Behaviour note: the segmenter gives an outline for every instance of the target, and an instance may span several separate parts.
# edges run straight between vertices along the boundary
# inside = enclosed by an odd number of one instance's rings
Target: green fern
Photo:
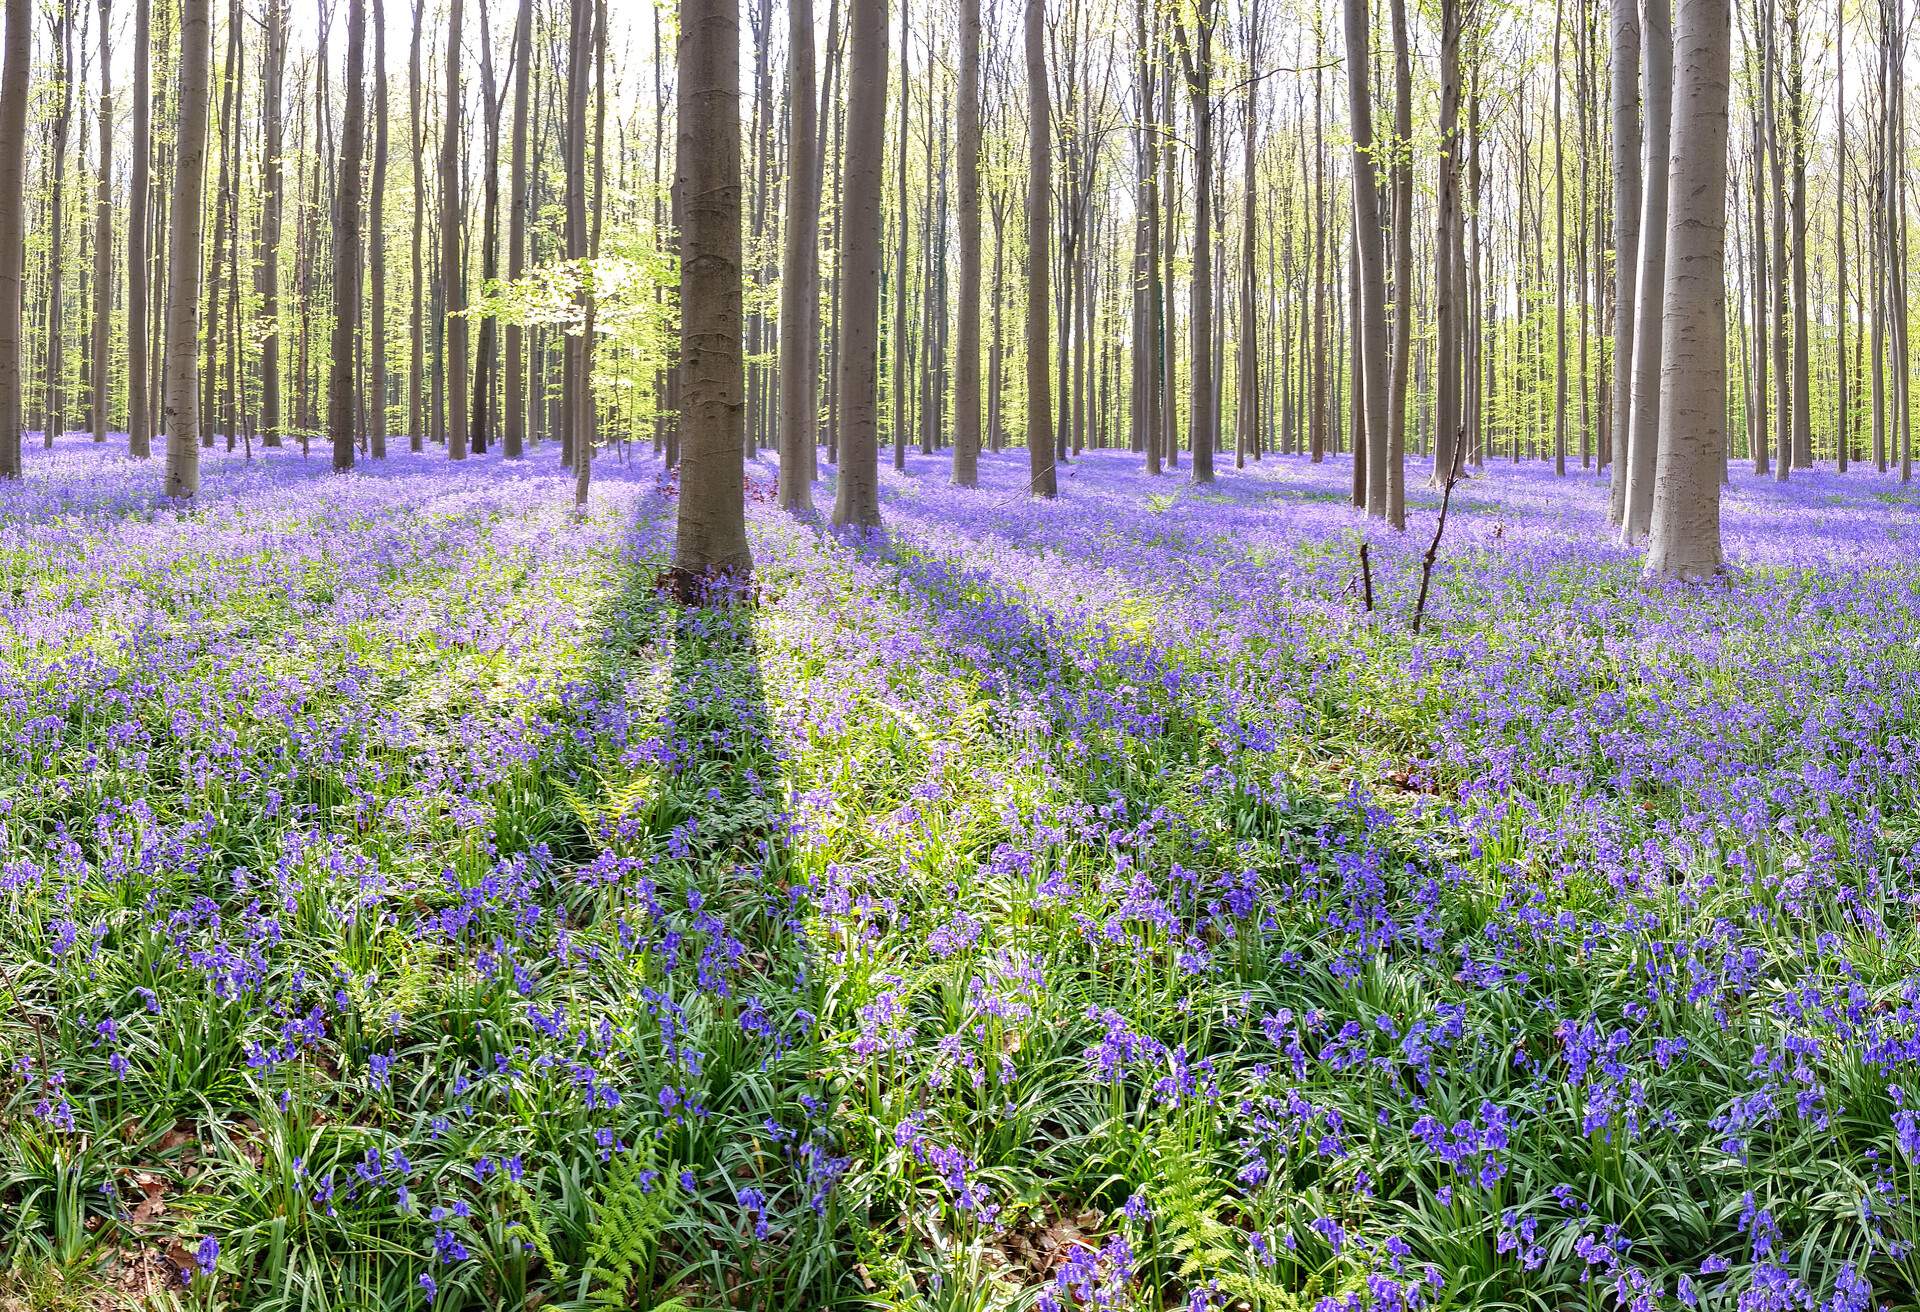
[[[624,1309],[635,1306],[628,1293],[636,1283],[649,1281],[655,1240],[666,1220],[675,1188],[673,1172],[653,1172],[640,1152],[625,1154],[616,1160],[595,1202],[586,1249],[588,1257],[585,1278],[589,1306]]]
[[[1163,1138],[1159,1154],[1161,1185],[1155,1196],[1154,1216],[1169,1252],[1178,1260],[1179,1279],[1192,1285],[1212,1283],[1232,1299],[1241,1300],[1258,1312],[1302,1312],[1311,1306],[1311,1298],[1302,1298],[1248,1266],[1239,1233],[1220,1219],[1217,1213],[1224,1194],[1203,1169],[1198,1168],[1185,1148],[1170,1133]]]

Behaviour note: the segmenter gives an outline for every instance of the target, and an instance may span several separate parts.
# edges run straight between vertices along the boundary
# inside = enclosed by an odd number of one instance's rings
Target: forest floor
[[[203,498],[189,513],[155,501],[159,472],[71,438],[0,498],[0,1306],[912,1308],[1804,1308],[1848,1312],[1920,1300],[1920,497],[1882,475],[1799,474],[1785,487],[1736,473],[1725,518],[1736,575],[1716,589],[1645,590],[1634,554],[1607,545],[1599,483],[1498,463],[1457,489],[1421,635],[1410,624],[1439,497],[1417,489],[1405,535],[1364,524],[1344,503],[1348,466],[1270,458],[1203,491],[1111,452],[1075,461],[1052,504],[1026,499],[1024,452],[984,458],[981,491],[949,489],[942,458],[884,475],[885,537],[842,540],[775,510],[769,466],[751,469],[755,588],[747,601],[681,611],[653,588],[670,550],[674,487],[651,458],[600,460],[590,516],[578,523],[549,446],[523,466],[405,454],[334,479],[321,453],[210,454]]]

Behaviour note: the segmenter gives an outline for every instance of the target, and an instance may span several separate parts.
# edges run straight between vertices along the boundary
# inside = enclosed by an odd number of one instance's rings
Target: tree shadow
[[[841,1170],[829,1091],[820,1080],[817,979],[803,925],[804,877],[795,872],[791,849],[784,750],[769,703],[755,625],[758,599],[750,580],[653,571],[657,547],[637,541],[625,556],[626,575],[596,616],[599,675],[620,692],[608,700],[607,715],[628,717],[607,735],[622,747],[599,762],[594,843],[606,868],[590,885],[596,915],[620,917],[621,932],[647,944],[646,979],[633,1022],[649,1064],[630,1142],[666,1187],[650,1252],[622,1297],[687,1298],[691,1303],[802,1309],[824,1306],[844,1294],[852,1279],[844,1222],[830,1194]],[[617,1186],[609,1176],[594,1207],[618,1205]],[[755,1238],[742,1252],[741,1225]]]

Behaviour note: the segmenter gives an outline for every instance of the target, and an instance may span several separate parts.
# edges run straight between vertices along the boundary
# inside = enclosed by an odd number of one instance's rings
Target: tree
[[[32,50],[32,21],[29,0],[5,0],[4,29],[4,65],[0,67],[0,477],[18,479],[22,473],[23,380],[21,371],[25,229],[24,221],[25,195],[26,121]]]
[[[1367,513],[1374,518],[1387,518],[1387,481],[1383,470],[1389,457],[1388,366],[1384,276],[1385,250],[1375,178],[1377,144],[1374,135],[1371,104],[1368,0],[1344,0],[1346,62],[1351,133],[1353,141],[1353,235],[1357,312],[1352,329],[1355,390],[1366,434],[1364,483]],[[1356,463],[1363,458],[1356,443]]]
[[[683,200],[681,350],[683,399],[680,490],[674,566],[685,577],[746,573],[752,564],[744,527],[743,450],[745,420],[741,241],[740,20],[738,0],[682,0],[678,58],[678,129],[676,173]],[[577,12],[589,0],[572,0]]]
[[[1612,409],[1623,452],[1612,460],[1609,519],[1618,528],[1624,516],[1630,458],[1624,454],[1630,422],[1636,349],[1637,265],[1642,182],[1640,148],[1640,109],[1635,84],[1640,61],[1640,35],[1635,0],[1611,0],[1609,29],[1614,71],[1611,90],[1614,272]]]
[[[56,437],[65,431],[65,371],[63,290],[67,248],[64,236],[65,182],[69,155],[67,144],[73,104],[74,69],[73,46],[75,0],[56,0],[51,36],[59,58],[58,89],[50,121],[48,151],[51,164],[51,184],[48,202],[47,313],[43,379],[45,392],[42,428],[44,446],[51,447]]]
[[[980,66],[981,54],[980,0],[960,0],[959,31],[960,43],[956,134],[957,156],[958,275],[954,385],[954,447],[951,479],[956,486],[971,487],[978,485],[977,461],[981,442],[980,311],[982,260],[979,169],[981,146]]]
[[[164,418],[167,437],[166,495],[183,500],[197,495],[200,483],[196,345],[198,341],[198,316],[211,50],[210,0],[182,0],[180,15],[181,50],[177,77],[174,188],[171,203]]]
[[[372,0],[374,67],[374,141],[368,204],[368,281],[369,303],[366,353],[369,357],[367,409],[370,453],[374,459],[385,459],[388,430],[386,379],[386,328],[384,202],[389,130],[385,52],[384,0]]]
[[[1051,224],[1051,144],[1052,120],[1045,54],[1045,0],[1024,0],[1024,48],[1029,94],[1027,227],[1028,247],[1028,300],[1026,322],[1026,380],[1028,395],[1027,436],[1030,470],[1029,493],[1048,498],[1058,495],[1053,438],[1053,417],[1048,362],[1049,296],[1049,236]]]
[[[850,55],[841,205],[837,217],[839,236],[837,272],[840,307],[837,328],[837,392],[842,413],[838,436],[840,458],[832,523],[871,530],[880,524],[878,489],[879,280],[882,255],[881,210],[883,135],[888,68],[887,14],[884,0],[849,0]]]
[[[1193,130],[1195,231],[1191,285],[1189,402],[1192,454],[1192,480],[1200,484],[1214,480],[1213,456],[1218,440],[1218,416],[1214,407],[1213,344],[1213,215],[1212,124],[1212,37],[1215,25],[1214,0],[1195,0],[1194,32],[1190,41],[1178,2],[1173,9],[1178,48],[1189,92]]]
[[[1680,0],[1675,41],[1677,74],[1673,100],[1673,144],[1668,191],[1672,199],[1666,231],[1667,250],[1659,429],[1662,440],[1646,574],[1655,578],[1694,580],[1712,577],[1724,568],[1719,516],[1726,385],[1725,232],[1731,28],[1729,0]]]
[[[565,335],[561,397],[563,420],[563,458],[575,471],[575,508],[584,511],[589,486],[593,439],[590,418],[591,363],[589,354],[590,322],[588,317],[589,277],[586,202],[586,120],[592,28],[591,0],[571,0],[566,115],[565,251],[573,282],[573,321]]]
[[[783,509],[798,512],[811,510],[811,455],[817,421],[816,361],[819,299],[816,273],[819,232],[816,175],[816,87],[812,0],[789,0],[788,181],[784,265],[781,275],[781,306],[779,326],[780,416],[778,500]]]
[[[528,125],[532,71],[532,0],[519,0],[514,35],[513,63],[516,70],[513,116],[510,137],[508,279],[515,282],[524,277],[527,251],[528,166]],[[505,373],[503,458],[523,459],[526,433],[525,373],[526,351],[523,326],[511,317],[504,330]]]
[[[424,354],[424,299],[425,281],[423,261],[425,190],[422,107],[422,71],[421,52],[424,0],[414,0],[412,32],[409,56],[409,114],[413,209],[411,235],[411,277],[412,301],[409,328],[408,415],[409,450],[424,451],[425,435],[423,400]]]
[[[448,407],[447,440],[449,458],[458,462],[468,455],[467,408],[467,319],[465,313],[465,283],[461,238],[462,217],[461,180],[462,113],[461,108],[462,18],[463,0],[450,0],[448,15],[443,126],[439,159],[440,215],[440,262],[445,320],[445,347],[441,364]]]
[[[98,0],[98,46],[100,89],[97,118],[98,144],[94,231],[92,333],[90,349],[90,403],[93,441],[104,444],[109,422],[109,324],[111,304],[113,231],[111,190],[113,105],[111,92],[109,30],[110,0]]]
[[[356,338],[359,326],[363,263],[360,229],[362,218],[362,159],[365,131],[364,55],[366,19],[366,0],[347,0],[348,10],[343,122],[332,218],[333,315],[327,409],[327,424],[335,470],[352,469],[358,412],[356,385],[357,365]]]
[[[1622,544],[1634,547],[1645,542],[1651,526],[1659,445],[1665,312],[1670,130],[1672,108],[1673,38],[1667,0],[1642,0],[1641,25],[1643,56],[1644,171],[1638,249],[1633,367],[1627,440],[1628,462],[1626,494],[1621,522]]]
[[[142,460],[150,457],[152,423],[149,405],[149,249],[148,245],[149,179],[151,152],[150,65],[150,0],[135,0],[132,106],[132,154],[127,215],[128,240],[127,311],[128,454]]]
[[[1459,273],[1463,258],[1464,233],[1461,220],[1460,167],[1461,40],[1467,17],[1465,0],[1441,0],[1440,174],[1436,190],[1436,231],[1434,280],[1436,329],[1435,365],[1436,369],[1433,480],[1443,487],[1461,460],[1455,445],[1462,439],[1465,420],[1462,360],[1465,335],[1462,320],[1467,307],[1462,298],[1464,279]]]

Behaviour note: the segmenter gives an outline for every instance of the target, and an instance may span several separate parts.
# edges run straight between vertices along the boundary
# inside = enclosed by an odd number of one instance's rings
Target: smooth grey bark
[[[849,0],[849,64],[845,147],[842,154],[842,200],[838,216],[839,244],[836,279],[841,304],[837,329],[837,391],[841,416],[834,524],[870,529],[880,525],[878,487],[879,281],[882,243],[881,224],[882,141],[889,60],[885,0]]]
[[[1024,0],[1024,51],[1029,97],[1027,200],[1028,260],[1028,298],[1026,322],[1027,439],[1030,470],[1029,493],[1051,498],[1058,494],[1053,442],[1053,410],[1048,363],[1051,203],[1051,146],[1052,120],[1045,52],[1045,0]]]
[[[1212,68],[1213,0],[1196,0],[1194,32],[1190,42],[1177,5],[1173,17],[1189,93],[1194,163],[1194,234],[1189,319],[1189,414],[1193,483],[1214,481],[1214,454],[1218,441],[1218,415],[1214,374],[1214,306],[1213,261],[1214,223]]]
[[[424,0],[414,0],[412,32],[409,53],[409,113],[411,168],[413,179],[413,210],[410,247],[412,300],[409,328],[408,421],[409,450],[423,452],[425,445],[423,394],[425,346],[425,278],[423,253],[426,180],[424,166],[422,99],[422,33]]]
[[[678,61],[678,129],[676,171],[683,198],[681,359],[683,368],[680,499],[674,562],[676,569],[693,574],[746,573],[752,564],[744,526],[743,451],[745,419],[741,233],[740,18],[738,0],[682,0]]]
[[[1641,0],[1641,25],[1643,56],[1643,181],[1636,291],[1635,334],[1629,416],[1627,487],[1620,534],[1623,545],[1638,546],[1645,542],[1651,526],[1658,456],[1666,280],[1667,228],[1673,68],[1673,39],[1667,0]]]
[[[166,495],[179,499],[194,497],[200,485],[197,347],[204,187],[207,150],[211,41],[209,0],[182,0],[180,19],[181,48],[176,92],[175,166],[169,230],[169,281],[165,354],[164,415],[167,438]]]
[[[32,18],[29,0],[5,0],[4,31],[4,66],[0,70],[0,478],[20,478],[22,471],[23,380],[21,367],[23,294],[26,125],[32,46]]]
[[[1464,438],[1464,408],[1462,402],[1462,316],[1457,269],[1464,237],[1461,224],[1459,115],[1461,99],[1460,47],[1465,18],[1465,0],[1441,0],[1439,174],[1436,189],[1436,229],[1434,283],[1435,319],[1435,408],[1432,479],[1440,487],[1453,476],[1458,460],[1456,444]]]
[[[1661,445],[1646,575],[1653,578],[1693,580],[1711,578],[1725,568],[1719,520],[1726,389],[1725,237],[1731,13],[1728,0],[1680,0],[1675,44],[1677,69],[1669,191],[1672,198],[1668,223],[1660,414]]]
[[[1354,153],[1352,194],[1354,266],[1357,315],[1351,333],[1358,408],[1364,423],[1366,446],[1364,458],[1356,442],[1356,495],[1364,489],[1366,510],[1372,518],[1386,518],[1388,512],[1385,467],[1389,457],[1388,370],[1384,276],[1385,250],[1375,177],[1377,148],[1371,105],[1368,0],[1344,0],[1345,52],[1351,132]]]
[[[109,417],[109,322],[111,302],[113,233],[111,191],[113,101],[110,82],[109,0],[98,0],[98,41],[100,89],[97,118],[98,141],[93,262],[92,336],[90,350],[90,403],[93,441],[105,443]]]
[[[450,460],[464,460],[468,453],[467,408],[467,357],[468,323],[465,313],[465,276],[461,258],[461,226],[463,218],[460,160],[463,141],[461,90],[463,0],[450,0],[447,24],[442,136],[439,160],[441,276],[445,347],[441,363],[447,407],[447,445]]]
[[[789,13],[788,132],[787,207],[779,325],[779,450],[778,503],[794,513],[811,510],[811,450],[818,419],[816,360],[819,338],[817,267],[819,216],[814,178],[817,167],[815,50],[812,0],[787,0]]]
[[[519,0],[511,57],[515,68],[514,104],[510,138],[508,241],[508,279],[517,281],[524,275],[527,255],[528,139],[532,53],[532,0]],[[523,325],[510,319],[504,330],[504,415],[503,456],[507,459],[523,459],[527,432],[526,411],[526,337]]]
[[[980,0],[959,0],[959,53],[956,119],[958,259],[954,378],[954,449],[951,475],[954,485],[973,488],[978,482],[978,455],[981,443],[981,340],[980,305],[982,265],[979,166],[981,142],[980,70],[981,52]]]
[[[357,410],[355,341],[359,325],[362,282],[362,159],[365,131],[365,93],[364,80],[366,12],[365,0],[347,0],[347,47],[343,88],[344,112],[337,167],[337,181],[332,213],[333,313],[327,405],[327,425],[335,471],[351,469],[354,463]]]
[[[374,69],[374,139],[367,210],[368,278],[368,321],[366,326],[368,439],[370,455],[377,460],[386,458],[388,433],[387,392],[384,202],[389,139],[384,10],[385,0],[372,0]]]
[[[1635,0],[1610,0],[1609,33],[1614,74],[1611,86],[1614,269],[1612,411],[1620,450],[1611,462],[1610,521],[1618,528],[1624,517],[1628,478],[1633,371],[1637,301],[1637,264],[1642,196],[1641,119],[1635,72],[1641,64],[1641,41]]]
[[[128,202],[127,311],[128,445],[132,458],[150,458],[151,440],[149,314],[149,178],[151,151],[150,54],[150,0],[135,0],[132,106],[132,154]],[[4,169],[0,167],[0,186],[8,185]]]

